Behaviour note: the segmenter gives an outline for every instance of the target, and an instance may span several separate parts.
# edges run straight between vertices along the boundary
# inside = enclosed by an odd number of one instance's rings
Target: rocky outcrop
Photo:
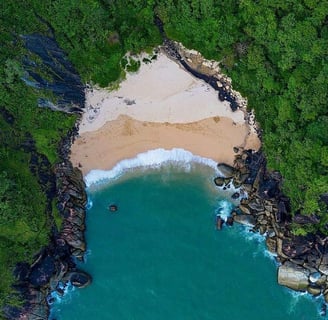
[[[22,263],[17,265],[15,271],[16,283],[15,287],[25,302],[22,308],[18,308],[9,306],[5,308],[5,316],[9,319],[18,319],[22,318],[32,320],[48,319],[49,315],[49,304],[51,301],[51,294],[54,290],[59,294],[63,294],[63,288],[69,282],[75,286],[82,288],[88,285],[91,281],[91,276],[76,267],[75,258],[83,261],[83,256],[85,252],[84,229],[85,231],[85,210],[87,199],[82,174],[78,168],[73,168],[69,161],[64,161],[56,165],[55,170],[56,187],[58,202],[57,206],[60,213],[63,217],[63,221],[61,229],[55,232],[49,245],[45,248],[36,256],[33,264]]]
[[[277,172],[267,172],[266,167],[266,161],[262,152],[254,152],[250,150],[246,150],[235,156],[234,170],[222,171],[222,176],[215,178],[215,184],[222,188],[229,183],[238,188],[240,193],[247,194],[240,202],[232,214],[233,221],[246,225],[253,231],[265,235],[267,247],[270,252],[276,254],[277,260],[280,264],[278,271],[278,283],[294,290],[307,292],[316,296],[322,294],[328,304],[328,238],[320,234],[301,236],[294,235],[292,231],[292,224],[297,223],[301,225],[308,224],[314,224],[319,222],[317,216],[291,215],[291,208],[289,200],[281,191],[282,176]],[[221,164],[219,168],[225,168]]]
[[[83,288],[91,282],[91,277],[86,273],[77,269],[75,259],[82,260],[86,248],[84,239],[85,221],[85,210],[87,199],[82,174],[77,168],[73,168],[69,160],[69,156],[71,143],[78,130],[78,124],[68,132],[59,147],[58,154],[62,161],[55,166],[54,170],[46,157],[38,153],[31,135],[27,135],[21,147],[31,154],[29,166],[32,173],[37,177],[41,187],[47,197],[47,213],[53,221],[50,243],[35,256],[33,264],[19,263],[16,267],[14,273],[16,281],[14,286],[20,296],[23,303],[22,307],[6,306],[3,313],[7,319],[47,320],[49,316],[49,306],[52,300],[51,294],[54,290],[59,294],[63,294],[63,289],[68,281],[78,287]],[[28,85],[40,89],[40,96],[38,103],[40,107],[46,107],[56,111],[81,114],[85,104],[85,87],[76,71],[63,51],[58,45],[54,38],[38,34],[21,35],[26,47],[31,54],[25,57],[23,63],[26,72],[22,79]],[[57,197],[57,209],[64,220],[59,231],[54,222],[52,208],[52,201]],[[56,105],[45,97],[42,97],[43,89],[50,90],[56,97]],[[8,123],[15,121],[9,114],[5,114]]]
[[[28,85],[40,89],[50,90],[57,98],[56,104],[46,98],[39,97],[38,106],[49,108],[56,111],[60,111],[68,113],[82,113],[85,103],[84,85],[81,80],[77,72],[67,58],[66,54],[58,45],[53,37],[49,37],[39,34],[31,34],[21,36],[27,49],[33,54],[25,57],[24,62],[24,68],[26,73],[22,79]],[[35,54],[39,59],[32,59]],[[42,75],[39,70],[44,70]]]
[[[247,100],[242,97],[240,93],[232,89],[231,80],[230,78],[222,73],[219,67],[219,63],[217,61],[205,59],[199,52],[185,48],[182,44],[169,39],[167,37],[164,31],[162,22],[157,16],[155,21],[163,37],[163,43],[162,48],[167,55],[172,59],[175,60],[183,67],[194,76],[201,79],[207,83],[218,92],[218,99],[221,101],[227,101],[230,105],[232,111],[235,111],[241,108],[245,111],[246,117],[249,121],[251,125],[255,125],[253,113],[246,110]]]
[[[285,286],[297,291],[305,291],[310,283],[309,282],[309,277],[310,271],[300,266],[299,266],[288,261],[279,267],[278,272],[278,283]]]
[[[81,171],[77,168],[73,168],[71,162],[67,161],[56,165],[55,172],[58,197],[58,209],[60,213],[64,218],[61,230],[57,238],[60,243],[64,242],[69,245],[72,256],[76,257],[77,259],[82,260],[86,249],[84,236],[85,224],[85,213],[87,201],[87,196],[85,190],[85,185]]]

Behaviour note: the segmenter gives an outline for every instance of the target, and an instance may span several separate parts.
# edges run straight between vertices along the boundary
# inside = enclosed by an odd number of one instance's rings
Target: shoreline
[[[278,172],[267,172],[265,155],[260,151],[260,140],[261,132],[257,126],[253,113],[246,111],[247,100],[242,98],[239,93],[232,90],[230,79],[218,72],[213,75],[206,72],[203,78],[209,79],[208,83],[214,88],[224,86],[224,97],[228,101],[232,100],[231,109],[238,105],[237,111],[243,112],[244,119],[238,124],[247,128],[247,133],[244,137],[245,142],[250,138],[250,143],[241,148],[236,152],[236,147],[228,151],[234,160],[229,175],[221,175],[215,179],[215,184],[220,187],[224,187],[232,182],[234,187],[241,188],[248,193],[249,198],[241,200],[240,204],[232,214],[232,222],[251,226],[253,231],[265,236],[268,251],[277,254],[277,261],[281,264],[278,269],[278,283],[295,291],[307,292],[314,296],[323,295],[325,302],[322,303],[320,314],[325,315],[328,298],[327,286],[321,280],[326,278],[326,269],[313,263],[309,266],[306,262],[308,256],[317,254],[314,249],[311,240],[306,237],[296,237],[292,235],[288,227],[292,221],[289,205],[289,200],[281,191],[282,178]],[[171,59],[186,63],[183,59],[190,53],[175,43],[171,42],[166,45],[173,47],[175,53],[182,50],[182,59],[180,53],[176,58],[173,54]],[[203,115],[199,121],[220,118]],[[319,270],[320,278],[310,272],[314,269]],[[301,255],[301,259],[294,262],[294,258]],[[219,99],[222,100],[222,91],[219,91]],[[185,68],[189,71],[196,66]],[[232,121],[232,127],[236,125],[236,121]],[[186,122],[187,127],[194,123]],[[216,162],[223,162],[220,157]],[[209,62],[202,58],[204,64]],[[230,116],[225,117],[221,117],[232,120]],[[319,239],[318,243],[327,241]],[[124,115],[131,118],[135,121],[131,115]],[[290,274],[296,274],[296,277],[291,277]],[[90,133],[98,133],[98,129]],[[305,247],[305,257],[302,256]],[[162,122],[169,123],[162,118]],[[175,125],[182,125],[178,121]],[[161,123],[157,121],[156,127]],[[197,151],[197,155],[202,156]]]
[[[127,79],[122,82],[119,89],[110,92],[104,89],[92,89],[86,91],[87,110],[82,117],[78,136],[71,147],[71,160],[74,166],[78,166],[85,176],[91,169],[109,170],[122,160],[136,157],[140,153],[160,148],[168,150],[175,148],[184,149],[196,155],[232,165],[236,154],[246,149],[259,150],[261,143],[255,129],[248,121],[245,110],[240,109],[234,112],[231,110],[228,102],[219,100],[217,93],[210,85],[201,80],[196,78],[186,71],[175,61],[160,52],[157,59],[150,64],[142,64],[140,69],[136,74],[127,74]]]

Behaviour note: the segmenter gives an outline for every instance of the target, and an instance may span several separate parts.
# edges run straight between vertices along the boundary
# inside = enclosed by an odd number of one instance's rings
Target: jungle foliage
[[[10,287],[12,269],[17,261],[30,260],[34,253],[46,243],[49,231],[49,219],[46,213],[46,201],[42,186],[29,168],[30,154],[25,148],[27,137],[31,136],[39,153],[47,157],[52,165],[57,159],[56,149],[60,139],[74,123],[75,119],[69,116],[36,107],[39,91],[28,87],[20,80],[23,73],[22,60],[27,53],[20,40],[20,34],[40,33],[55,37],[85,81],[106,85],[123,77],[122,64],[125,52],[137,53],[143,50],[147,51],[162,42],[160,32],[154,23],[154,16],[158,15],[164,23],[164,28],[169,38],[182,42],[186,46],[200,51],[205,57],[218,60],[228,75],[232,77],[234,87],[249,99],[249,108],[254,108],[263,132],[263,147],[267,157],[269,168],[280,171],[284,178],[284,191],[291,199],[294,212],[299,210],[307,214],[315,213],[321,217],[320,231],[328,233],[324,226],[328,221],[327,208],[319,199],[321,194],[328,193],[328,2],[324,0],[146,0],[42,0],[3,0],[0,6],[0,64],[0,173],[0,265],[1,270],[0,299],[2,304],[12,299]],[[299,233],[308,231],[300,228]]]

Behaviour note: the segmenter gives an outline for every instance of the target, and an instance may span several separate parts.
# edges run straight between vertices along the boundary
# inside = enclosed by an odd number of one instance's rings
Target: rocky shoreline
[[[225,223],[230,226],[235,222],[251,227],[253,232],[258,232],[265,237],[268,250],[275,255],[279,265],[277,275],[278,283],[295,291],[306,292],[314,296],[323,295],[324,299],[321,309],[321,315],[326,315],[328,300],[328,237],[318,233],[305,236],[297,236],[293,234],[292,224],[304,225],[309,224],[315,224],[319,222],[315,216],[305,216],[301,214],[292,215],[290,201],[281,190],[283,179],[279,172],[267,170],[265,156],[261,150],[257,152],[250,150],[239,150],[235,148],[236,155],[233,167],[223,164],[218,164],[218,168],[224,175],[216,178],[214,182],[219,187],[226,188],[231,184],[242,192],[248,194],[247,198],[241,198],[240,204]],[[261,139],[262,132],[256,123],[254,113],[247,111],[247,100],[242,98],[240,94],[232,89],[231,80],[226,75],[222,75],[217,62],[204,59],[198,52],[186,49],[180,44],[165,38],[163,48],[166,54],[173,59],[177,60],[187,71],[209,83],[218,93],[218,98],[229,102],[232,110],[240,109],[244,111],[245,117],[251,127]],[[218,221],[221,228],[224,221],[220,217]],[[234,199],[239,198],[240,194],[235,194]]]
[[[78,168],[73,168],[69,160],[66,159],[56,165],[54,171],[56,183],[56,192],[58,201],[57,206],[59,212],[63,218],[63,222],[60,230],[55,230],[52,234],[51,240],[48,246],[42,250],[35,258],[34,262],[30,265],[27,263],[21,263],[16,266],[14,273],[16,280],[15,288],[20,294],[24,303],[22,308],[7,306],[4,311],[7,319],[29,319],[33,320],[48,319],[50,312],[50,306],[53,301],[52,295],[55,291],[58,295],[63,295],[66,286],[68,282],[79,288],[87,286],[91,281],[91,276],[76,267],[76,260],[82,261],[86,246],[84,238],[85,222],[85,217],[87,198],[82,174]],[[65,149],[69,146],[65,144]]]
[[[21,147],[27,152],[32,154],[31,158],[30,169],[37,177],[48,200],[48,210],[53,222],[51,226],[50,237],[50,243],[35,256],[32,264],[24,262],[17,264],[14,271],[15,281],[14,286],[22,302],[22,307],[6,306],[3,311],[6,319],[15,320],[13,319],[45,320],[49,318],[51,302],[53,302],[52,293],[63,295],[68,281],[77,287],[84,287],[91,282],[91,276],[77,268],[76,261],[83,260],[86,246],[84,238],[86,205],[87,199],[83,177],[80,170],[73,167],[69,159],[70,150],[72,142],[78,133],[78,123],[74,126],[62,141],[57,151],[61,161],[52,168],[47,158],[37,153],[32,137],[28,137],[27,142]],[[48,88],[59,98],[57,105],[55,106],[47,100],[40,98],[39,106],[71,114],[76,113],[78,118],[83,111],[85,102],[85,88],[77,72],[69,62],[66,55],[53,38],[37,34],[23,36],[26,48],[41,59],[44,68],[52,70],[52,81],[43,78],[35,72],[33,61],[25,59],[25,69],[35,82],[24,80],[29,85],[39,89]],[[53,199],[56,199],[57,209],[63,221],[59,230],[55,224],[51,204]]]
[[[249,226],[253,232],[258,232],[265,237],[268,250],[275,255],[279,265],[277,279],[279,284],[296,291],[307,292],[314,296],[323,295],[325,302],[321,308],[322,316],[326,314],[328,299],[328,237],[318,234],[310,234],[306,236],[295,236],[292,232],[292,223],[303,224],[316,223],[315,217],[304,216],[300,214],[292,215],[289,199],[281,192],[282,176],[277,172],[268,172],[265,157],[261,151],[257,152],[246,150],[236,156],[234,167],[230,167],[224,164],[219,164],[218,168],[225,174],[213,180],[217,186],[223,188],[231,183],[237,188],[246,192],[248,197],[241,200],[239,205],[232,213],[233,221]]]
[[[291,231],[293,221],[301,224],[315,223],[314,218],[300,215],[292,216],[289,200],[281,191],[282,177],[278,172],[268,172],[265,157],[262,152],[254,152],[250,150],[236,150],[235,162],[233,167],[222,164],[218,165],[223,175],[215,179],[215,184],[223,188],[231,183],[237,188],[247,193],[248,197],[241,200],[240,204],[232,214],[233,219],[225,223],[231,225],[235,222],[250,226],[254,232],[258,232],[266,237],[266,243],[269,251],[277,255],[277,259],[280,264],[278,271],[278,283],[297,291],[306,291],[315,296],[322,294],[328,304],[328,255],[327,238],[319,234],[302,237],[293,235]],[[78,287],[83,287],[89,284],[91,280],[90,276],[76,267],[76,260],[82,260],[86,249],[84,235],[87,198],[82,174],[78,168],[74,168],[68,159],[72,140],[78,132],[75,127],[68,135],[58,150],[62,161],[55,166],[54,171],[56,186],[57,208],[63,218],[63,222],[60,230],[54,228],[50,244],[36,256],[33,264],[21,263],[15,268],[15,276],[17,280],[15,287],[25,302],[23,308],[7,307],[5,313],[6,319],[48,319],[53,292],[62,295],[68,281]],[[163,48],[167,55],[176,60],[188,71],[207,82],[218,91],[218,98],[230,102],[232,110],[242,109],[251,127],[261,136],[261,132],[257,127],[252,112],[246,112],[247,101],[231,88],[231,79],[221,74],[216,62],[206,60],[198,53],[186,50],[183,46],[165,38]],[[74,112],[81,113],[82,106],[73,110],[69,108],[68,112]],[[326,303],[322,307],[322,313],[326,314]]]

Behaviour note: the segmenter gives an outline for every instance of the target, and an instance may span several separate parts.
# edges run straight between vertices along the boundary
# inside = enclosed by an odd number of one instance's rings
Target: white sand
[[[127,75],[127,79],[122,82],[119,89],[111,92],[103,89],[95,89],[87,91],[87,107],[88,111],[84,113],[80,128],[79,135],[71,149],[71,160],[74,165],[80,167],[85,175],[92,169],[108,170],[113,168],[119,161],[133,157],[148,150],[163,148],[167,149],[182,148],[196,155],[212,159],[218,162],[233,164],[235,154],[233,150],[234,147],[258,150],[260,146],[260,142],[255,132],[244,119],[244,112],[240,110],[232,112],[228,103],[219,101],[217,92],[201,80],[195,78],[183,69],[175,62],[160,54],[157,60],[149,64],[143,64],[137,74]]]
[[[119,89],[111,92],[104,89],[93,89],[93,92],[87,91],[86,97],[87,101],[86,103],[88,111],[83,118],[80,128],[80,133],[96,130],[100,128],[108,121],[117,119],[119,115],[126,115],[139,121],[156,122],[181,123],[189,123],[216,116],[232,118],[235,123],[244,123],[244,113],[240,110],[232,112],[228,102],[223,102],[219,101],[217,92],[202,80],[193,77],[176,63],[168,58],[163,54],[159,54],[157,60],[149,64],[143,64],[138,73],[132,74],[128,74],[126,80],[122,82]],[[128,106],[128,101],[135,102]]]

